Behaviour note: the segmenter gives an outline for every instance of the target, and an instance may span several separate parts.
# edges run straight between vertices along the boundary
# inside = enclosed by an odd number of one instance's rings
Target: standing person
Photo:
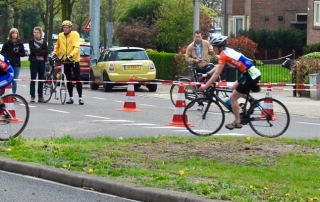
[[[203,91],[209,87],[220,75],[226,63],[231,67],[236,68],[242,75],[231,87],[232,92],[230,96],[232,110],[235,117],[235,119],[232,123],[225,125],[226,128],[231,130],[235,128],[242,128],[242,124],[240,119],[238,99],[242,97],[246,98],[247,93],[251,90],[255,92],[260,91],[260,87],[256,84],[260,81],[261,75],[260,70],[255,67],[250,60],[240,53],[231,48],[227,48],[227,36],[221,36],[212,39],[210,43],[213,47],[215,53],[220,55],[218,64],[210,71],[206,74],[212,75],[209,81],[204,85],[199,88],[199,91]]]
[[[64,71],[68,81],[67,84],[68,91],[70,98],[66,103],[69,104],[74,104],[73,93],[73,84],[69,81],[72,80],[71,70],[73,70],[74,75],[74,79],[76,82],[76,86],[79,97],[79,104],[84,106],[84,102],[82,98],[82,85],[80,75],[80,63],[79,65],[80,57],[80,37],[78,32],[72,30],[72,22],[65,19],[62,23],[63,32],[58,35],[58,38],[53,51],[53,57],[60,55],[64,63]]]
[[[9,61],[14,71],[14,79],[17,79],[19,75],[20,71],[21,63],[21,57],[25,56],[25,50],[23,44],[20,40],[19,32],[17,28],[12,28],[9,32],[8,39],[4,44],[1,51],[1,55],[5,56]],[[12,86],[12,90],[14,94],[16,94],[17,88],[17,82],[13,79]]]
[[[30,91],[31,100],[30,102],[34,103],[35,101],[35,81],[34,81],[37,77],[38,75],[38,80],[44,80],[45,70],[45,63],[47,59],[48,54],[48,50],[47,43],[42,37],[42,28],[38,26],[33,29],[33,32],[34,38],[29,40],[30,53],[29,57],[30,65],[30,76],[31,74]],[[43,81],[38,81],[38,101],[39,103],[44,102],[43,95]]]
[[[211,55],[213,55],[213,49],[209,42],[207,40],[203,40],[201,32],[197,29],[194,34],[194,40],[187,48],[185,56],[186,61],[191,65],[195,65],[199,67],[196,70],[197,74],[198,73],[206,74],[208,71],[212,70],[213,66],[207,64],[210,62]],[[198,103],[198,110],[202,111],[204,106],[203,103]]]

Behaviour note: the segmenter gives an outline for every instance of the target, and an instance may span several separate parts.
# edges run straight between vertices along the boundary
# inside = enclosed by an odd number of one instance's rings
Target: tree
[[[61,0],[61,8],[62,16],[62,20],[71,20],[71,17],[73,6],[76,0]]]
[[[178,52],[178,47],[186,44],[191,42],[193,34],[192,35],[193,25],[193,6],[192,1],[184,0],[166,0],[163,4],[162,2],[155,19],[155,23],[159,28],[161,32],[156,36],[156,41],[158,44],[160,49],[167,52]]]
[[[72,18],[72,22],[77,24],[78,25],[77,30],[79,33],[83,33],[83,28],[86,22],[88,21],[89,17],[89,0],[79,0],[74,4],[73,8],[74,12],[71,14]]]

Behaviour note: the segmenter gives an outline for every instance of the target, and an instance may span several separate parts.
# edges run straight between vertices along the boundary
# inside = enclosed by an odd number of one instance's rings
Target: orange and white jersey
[[[229,48],[226,47],[220,54],[218,64],[223,66],[226,64],[227,64],[232,67],[237,69],[242,73],[248,69],[253,66],[253,65],[250,59],[249,59],[242,54],[238,52],[233,49]]]

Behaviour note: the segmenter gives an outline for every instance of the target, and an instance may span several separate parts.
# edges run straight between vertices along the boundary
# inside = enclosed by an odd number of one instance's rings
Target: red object
[[[12,97],[8,97],[3,100],[4,104],[5,102],[6,108],[10,113],[12,117],[13,118],[9,121],[12,122],[19,122],[23,121],[17,118],[15,109],[14,104],[14,98]],[[9,95],[7,94],[12,94],[12,85],[10,84],[6,87],[5,88],[5,93],[3,94]]]
[[[268,113],[272,116],[272,120],[276,120],[277,119],[274,114],[273,105],[273,104],[272,100],[265,100],[263,106],[266,111],[268,111]],[[265,98],[272,98],[272,84],[269,82],[268,84],[266,93]],[[265,115],[261,112],[261,119],[266,119]]]
[[[118,109],[121,111],[134,112],[141,112],[141,110],[138,110],[136,107],[135,96],[134,85],[133,83],[129,83],[128,86],[126,95],[127,99],[122,109]],[[134,77],[132,74],[130,77],[130,82],[134,82]]]
[[[185,126],[183,122],[183,113],[186,106],[185,95],[184,84],[185,83],[181,82],[179,87],[178,94],[178,98],[176,102],[175,109],[173,117],[172,122],[171,122],[165,125],[169,126],[176,126],[183,127]],[[185,116],[185,120],[186,118],[187,124],[188,126],[192,126],[192,124],[188,123],[188,118],[186,114]]]

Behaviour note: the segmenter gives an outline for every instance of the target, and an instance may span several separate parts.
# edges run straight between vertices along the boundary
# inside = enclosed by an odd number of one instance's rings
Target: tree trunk
[[[9,31],[8,24],[8,20],[4,20],[3,29],[3,41],[6,41],[8,36]],[[7,2],[7,0],[4,5],[5,10],[4,14],[3,19],[9,19],[9,8]]]

